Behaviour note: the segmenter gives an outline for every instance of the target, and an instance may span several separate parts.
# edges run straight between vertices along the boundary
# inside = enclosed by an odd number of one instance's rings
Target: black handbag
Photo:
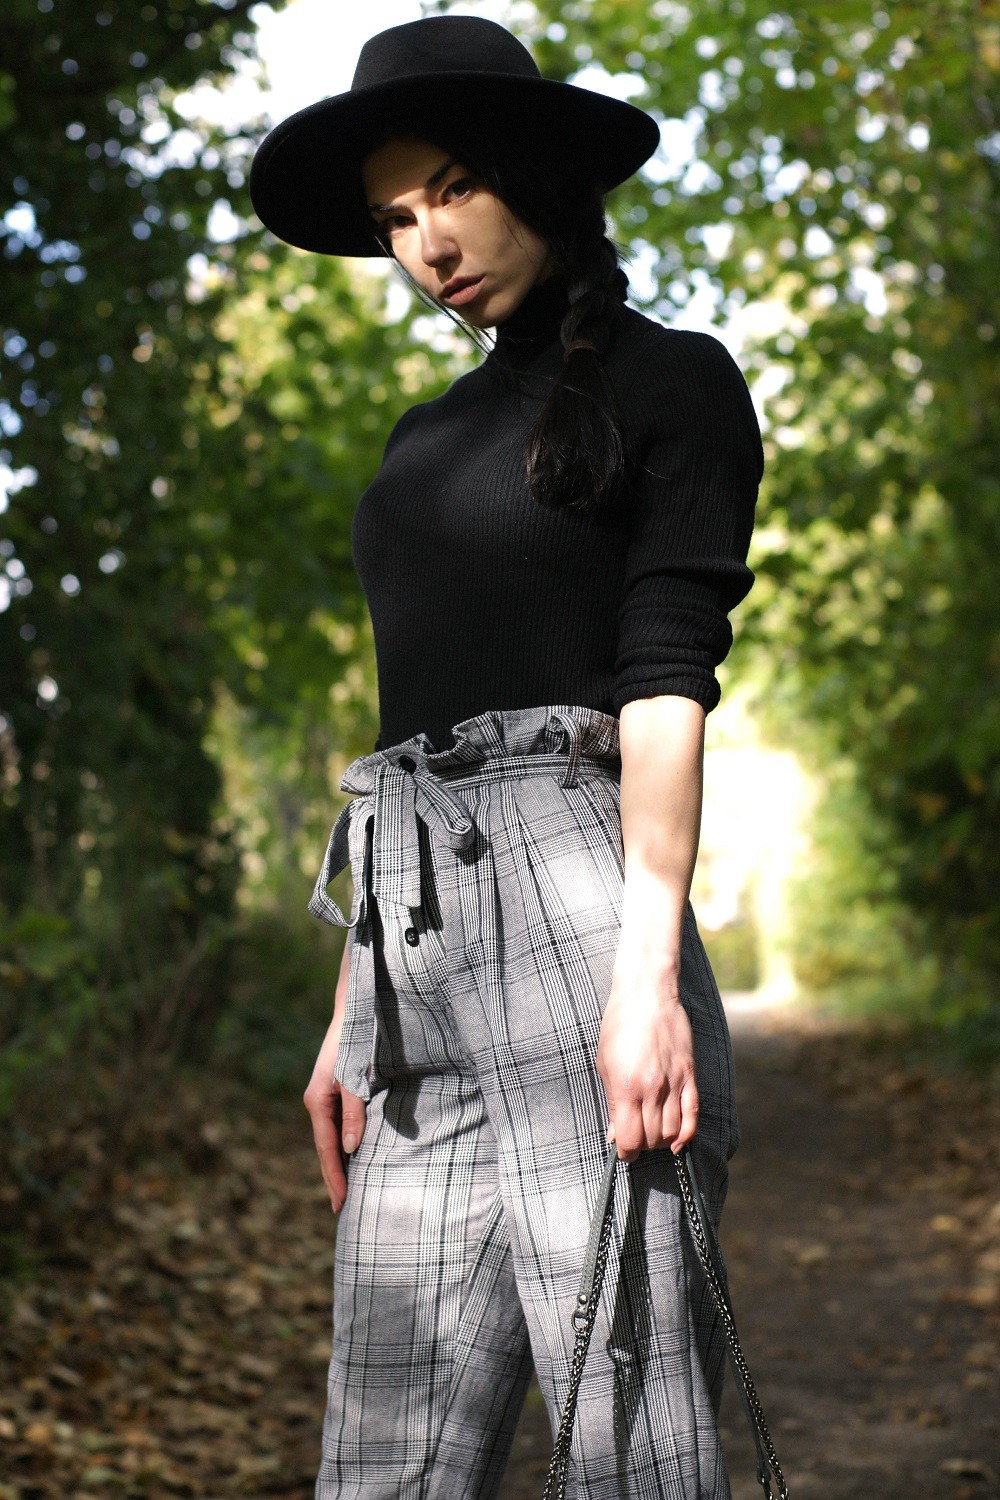
[[[726,1332],[727,1350],[736,1380],[736,1388],[749,1423],[757,1454],[757,1478],[768,1500],[788,1500],[788,1492],[757,1393],[740,1345],[728,1291],[727,1275],[714,1229],[705,1211],[688,1146],[674,1156],[680,1191],[697,1253]],[[596,1316],[610,1245],[618,1146],[610,1145],[604,1175],[591,1226],[580,1289],[571,1319],[576,1340],[571,1363],[569,1384],[542,1500],[564,1500],[572,1432],[582,1376]]]

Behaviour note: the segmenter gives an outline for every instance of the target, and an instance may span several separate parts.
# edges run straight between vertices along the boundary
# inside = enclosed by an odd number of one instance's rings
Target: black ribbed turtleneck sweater
[[[454,745],[453,726],[482,711],[557,704],[580,705],[616,715],[630,700],[664,694],[690,696],[711,712],[721,697],[715,670],[733,644],[728,612],[747,595],[755,577],[746,562],[763,459],[759,429],[745,380],[725,346],[709,334],[665,328],[622,302],[616,309],[605,365],[616,389],[635,463],[625,496],[602,518],[537,504],[530,496],[525,473],[524,438],[563,360],[558,328],[568,305],[565,278],[555,275],[536,285],[496,331],[495,345],[480,366],[459,378],[441,396],[408,409],[390,433],[380,470],[360,499],[352,527],[352,554],[371,611],[381,707],[377,748],[389,747],[424,731],[438,750]],[[620,271],[616,282],[624,299],[628,281]]]

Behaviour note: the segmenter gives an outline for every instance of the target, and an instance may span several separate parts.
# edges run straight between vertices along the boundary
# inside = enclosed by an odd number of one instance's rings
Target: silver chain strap
[[[768,1500],[776,1500],[770,1484],[772,1476],[777,1486],[777,1500],[788,1500],[788,1493],[760,1401],[738,1338],[721,1252],[708,1218],[704,1213],[689,1149],[685,1148],[674,1157],[680,1190],[698,1255],[725,1329],[730,1360],[737,1378],[737,1391],[750,1425],[757,1452],[757,1478]]]
[[[607,1159],[602,1187],[592,1225],[581,1285],[572,1317],[575,1339],[567,1395],[543,1493],[543,1500],[564,1500],[572,1435],[580,1386],[598,1308],[608,1257],[613,1219],[614,1183],[618,1147],[612,1146]]]
[[[767,1500],[788,1500],[788,1492],[757,1392],[738,1338],[721,1250],[702,1203],[689,1146],[673,1155],[680,1192],[699,1259],[725,1329],[729,1358],[737,1378],[737,1391],[749,1422],[757,1453],[757,1478]],[[543,1493],[543,1500],[564,1500],[573,1427],[583,1372],[597,1313],[610,1246],[618,1147],[612,1144],[606,1162],[603,1182],[592,1224],[580,1290],[572,1317],[575,1339],[566,1398]],[[778,1490],[771,1487],[772,1477]]]

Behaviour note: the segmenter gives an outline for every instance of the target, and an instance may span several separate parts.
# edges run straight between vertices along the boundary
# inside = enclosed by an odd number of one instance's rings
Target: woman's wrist
[[[658,980],[669,981],[680,976],[682,936],[687,897],[674,882],[666,881],[643,870],[635,870],[626,878],[618,953],[647,974],[652,970]]]

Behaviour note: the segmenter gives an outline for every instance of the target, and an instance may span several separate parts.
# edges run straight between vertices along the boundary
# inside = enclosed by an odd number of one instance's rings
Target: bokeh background
[[[1000,6],[990,0],[846,0],[778,6],[763,0],[517,0],[462,4],[296,0],[284,7],[223,0],[5,0],[0,26],[0,781],[0,1130],[9,1167],[0,1190],[6,1305],[20,1309],[26,1349],[47,1346],[23,1301],[53,1266],[93,1270],[78,1240],[99,1219],[136,1235],[195,1224],[165,1255],[189,1291],[181,1253],[211,1218],[175,1209],[188,1173],[227,1184],[221,1238],[239,1207],[240,1154],[302,1134],[299,1098],[331,1008],[341,937],[304,914],[347,762],[372,748],[379,725],[370,627],[349,551],[350,518],[395,419],[479,360],[451,323],[413,300],[391,268],[300,254],[263,233],[246,196],[249,160],[265,129],[298,107],[347,88],[362,41],[384,27],[438,11],[486,15],[515,29],[546,74],[631,99],[663,122],[659,152],[607,201],[638,308],[669,326],[708,328],[731,348],[752,386],[768,457],[751,557],[757,584],[734,618],[737,642],[722,670],[723,703],[708,719],[705,825],[693,899],[720,982],[734,1003],[830,1018],[854,1038],[895,1037],[898,1067],[950,1069],[960,1094],[994,1079],[1000,1034],[1000,632],[998,620],[1000,366]],[[39,1401],[41,1435],[0,1496],[64,1495],[127,1482],[110,1461],[80,1458],[73,1419]],[[274,1473],[186,1489],[135,1460],[130,1494],[285,1493]],[[82,1363],[47,1352],[30,1380],[61,1364],[66,1400],[90,1379]],[[230,1322],[250,1315],[264,1293],[240,1270]],[[296,1312],[315,1344],[325,1289]],[[148,1188],[149,1160],[174,1161],[171,1189]],[[327,1265],[326,1228],[312,1226],[312,1269]],[[303,1444],[308,1468],[315,1390],[306,1383]],[[270,1384],[242,1343],[244,1386]],[[315,1210],[316,1182],[303,1171],[301,1214]],[[990,1262],[976,1283],[982,1309],[993,1301]],[[3,1421],[21,1442],[30,1408]],[[990,1480],[954,1472],[977,1495]]]

